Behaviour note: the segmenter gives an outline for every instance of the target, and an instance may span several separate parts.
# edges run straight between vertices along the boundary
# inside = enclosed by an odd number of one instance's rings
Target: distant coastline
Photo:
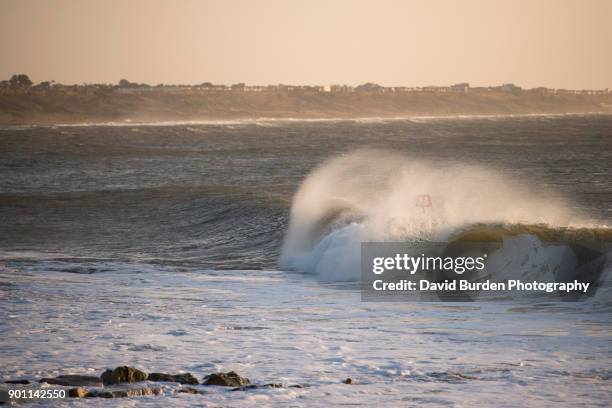
[[[359,87],[337,86],[329,87],[280,85],[261,87],[249,87],[243,84],[228,86],[205,84],[194,86],[147,86],[122,81],[119,85],[59,85],[46,82],[35,85],[3,81],[0,85],[0,125],[103,123],[137,123],[173,122],[274,119],[316,120],[337,119],[434,117],[547,114],[612,113],[612,92],[608,90],[584,91],[559,90],[540,88],[525,90],[511,84],[496,87],[470,88],[468,84],[459,84],[449,87],[425,87],[417,88],[395,87],[382,87],[375,84],[365,84]]]

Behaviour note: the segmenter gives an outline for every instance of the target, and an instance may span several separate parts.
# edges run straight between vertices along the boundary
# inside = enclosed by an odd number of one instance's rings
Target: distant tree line
[[[126,93],[138,93],[142,91],[154,91],[158,89],[171,92],[187,90],[248,92],[328,92],[337,93],[354,92],[377,93],[401,93],[405,92],[454,93],[483,92],[497,91],[502,92],[519,93],[524,91],[540,93],[565,94],[611,94],[612,90],[607,88],[600,90],[581,90],[551,89],[542,87],[525,90],[520,87],[510,83],[495,86],[471,88],[468,83],[459,83],[451,86],[395,87],[385,87],[375,83],[369,82],[355,87],[346,85],[314,86],[303,85],[297,86],[280,84],[276,85],[248,86],[244,83],[237,83],[230,86],[224,85],[216,85],[210,82],[193,85],[170,85],[161,83],[154,86],[144,83],[132,82],[126,79],[119,80],[117,84],[99,84],[65,85],[50,81],[43,81],[35,85],[27,74],[14,74],[10,79],[0,81],[0,89],[11,93],[30,90],[41,91],[53,90],[73,92],[103,92],[107,90],[115,90]]]
[[[61,87],[77,87],[81,86],[85,87],[90,86],[98,87],[121,88],[147,88],[178,87],[198,87],[208,89],[213,89],[222,87],[237,90],[242,90],[247,86],[243,83],[232,84],[231,87],[226,87],[223,85],[215,85],[210,82],[206,82],[196,85],[173,85],[160,83],[154,86],[144,83],[131,82],[127,79],[120,79],[116,85],[112,84],[87,84],[87,83],[80,85],[65,85],[57,83],[54,81],[43,81],[35,85],[28,75],[24,74],[14,74],[9,80],[0,80],[0,89],[23,90],[30,88],[43,89],[49,89],[54,86]]]
[[[19,89],[32,87],[33,83],[27,75],[23,74],[15,74],[8,80],[0,81],[0,86],[13,89]]]

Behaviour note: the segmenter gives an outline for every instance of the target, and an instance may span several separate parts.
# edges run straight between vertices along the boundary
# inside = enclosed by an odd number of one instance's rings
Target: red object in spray
[[[430,195],[426,194],[424,195],[418,195],[416,201],[416,206],[421,208],[432,207],[432,203]]]

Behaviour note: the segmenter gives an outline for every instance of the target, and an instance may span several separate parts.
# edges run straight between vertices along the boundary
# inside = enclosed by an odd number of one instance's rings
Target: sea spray
[[[510,223],[565,225],[582,221],[571,212],[560,196],[549,192],[545,194],[535,186],[509,179],[490,169],[470,164],[451,164],[417,159],[384,150],[359,150],[331,159],[313,171],[305,180],[293,199],[290,224],[282,250],[280,264],[284,269],[317,274],[322,280],[331,281],[357,280],[360,272],[360,243],[371,241],[410,241],[419,240],[444,241],[461,228],[475,224]],[[427,195],[432,203],[431,207],[420,207],[414,203],[420,195]]]

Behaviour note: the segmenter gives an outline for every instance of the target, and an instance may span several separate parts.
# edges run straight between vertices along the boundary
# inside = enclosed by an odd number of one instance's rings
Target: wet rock
[[[348,377],[350,378],[346,378],[343,382],[345,384],[353,384],[353,382],[352,378]]]
[[[88,395],[88,391],[84,388],[80,387],[75,387],[77,388],[73,388],[69,389],[67,393],[68,397],[73,398],[83,398],[87,396]]]
[[[250,384],[250,379],[239,376],[236,372],[232,371],[227,373],[215,373],[209,375],[203,379],[203,385],[215,385],[220,386],[239,387]]]
[[[93,391],[87,393],[86,396],[88,398],[114,398],[114,395],[112,391],[93,390]]]
[[[149,387],[144,387],[142,388],[112,389],[113,390],[95,390],[89,391],[86,395],[86,397],[91,398],[117,398],[138,397],[154,395],[159,395],[163,392],[161,388]]]
[[[26,379],[20,379],[18,380],[8,380],[3,382],[6,384],[17,384],[26,385],[30,384],[30,381]]]
[[[114,397],[123,397],[121,396],[130,397],[136,397],[154,395],[159,395],[163,392],[161,388],[154,388],[156,387],[151,388],[147,387],[148,388],[142,388],[130,389],[123,391],[117,391],[118,394]]]
[[[178,393],[198,394],[200,393],[200,391],[192,387],[186,387],[178,390]]]
[[[93,390],[95,391],[88,392],[86,395],[87,398],[113,398],[115,397],[112,391],[107,391]]]
[[[190,373],[178,374],[172,375],[164,373],[150,373],[147,378],[151,381],[166,382],[174,382],[182,384],[197,385],[199,384],[198,380]]]
[[[43,382],[54,385],[69,386],[102,386],[102,381],[98,377],[82,375],[61,375],[56,377],[50,378],[43,378],[38,381]]]
[[[107,369],[101,376],[102,382],[106,385],[118,384],[123,383],[131,383],[145,381],[147,378],[147,374],[137,369],[131,367],[125,366],[120,366],[113,370]]]
[[[230,391],[244,391],[252,389],[265,388],[282,388],[283,386],[282,384],[278,383],[271,383],[267,384],[260,385],[254,384],[250,384],[235,388],[234,388]]]

